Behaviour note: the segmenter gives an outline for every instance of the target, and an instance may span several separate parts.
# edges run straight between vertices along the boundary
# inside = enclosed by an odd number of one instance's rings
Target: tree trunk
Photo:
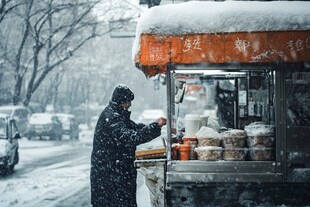
[[[14,93],[13,98],[12,102],[13,100],[13,105],[18,105],[18,104],[21,100],[20,96],[22,83],[23,81],[23,77],[18,75],[17,74],[15,80]]]

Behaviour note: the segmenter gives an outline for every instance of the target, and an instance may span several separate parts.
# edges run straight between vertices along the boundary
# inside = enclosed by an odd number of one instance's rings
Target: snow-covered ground
[[[90,182],[89,178],[90,170],[90,158],[92,147],[93,130],[83,130],[80,135],[80,141],[71,141],[65,138],[61,141],[35,140],[19,139],[19,145],[20,161],[12,175],[0,177],[0,207],[32,207],[36,206],[53,207],[74,207],[78,206],[85,207],[91,206],[90,201]],[[138,206],[143,207],[148,207],[150,202],[149,197],[148,190],[144,184],[144,178],[138,175]]]

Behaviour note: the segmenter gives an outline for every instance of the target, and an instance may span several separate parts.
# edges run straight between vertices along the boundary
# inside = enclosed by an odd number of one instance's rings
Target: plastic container
[[[191,146],[187,144],[183,144],[179,145],[179,160],[189,160],[190,158],[190,152]]]
[[[220,147],[222,144],[222,139],[218,138],[200,138],[198,141],[198,145],[199,147],[206,146],[215,146]]]
[[[213,161],[221,160],[222,159],[222,155],[223,149],[222,147],[217,147],[207,146],[205,147],[199,147],[195,148],[195,150],[197,153],[198,160]]]
[[[274,152],[273,148],[257,147],[251,147],[253,148],[249,148],[249,156],[250,160],[259,161],[269,161],[274,159]]]
[[[221,146],[221,141],[222,139],[219,133],[212,128],[208,127],[202,126],[198,132],[197,131],[196,136],[198,141],[198,145],[199,147],[206,146]]]
[[[194,149],[197,147],[197,142],[198,144],[197,138],[191,138],[183,137],[182,140],[183,138],[183,143],[189,145],[190,145],[190,158],[188,159],[192,160],[196,160],[197,158],[197,157],[196,153]]]
[[[267,136],[260,135],[256,136],[248,136],[247,139],[247,145],[250,147],[270,147],[274,146],[274,137],[272,136]]]
[[[247,135],[246,131],[245,130],[235,129],[230,129],[232,130],[228,130],[221,133],[222,137],[246,137]]]
[[[196,114],[187,114],[184,119],[185,121],[185,137],[196,137],[196,133],[199,131],[201,123],[201,119],[200,115]]]
[[[257,135],[268,136],[268,135],[270,136],[274,135],[275,130],[275,126],[273,125],[269,125],[253,122],[255,123],[253,123],[249,125],[245,126],[245,128],[244,128],[248,136],[259,136]]]
[[[223,146],[226,148],[234,148],[232,147],[239,148],[243,148],[245,145],[246,141],[246,137],[235,137],[237,136],[233,137],[234,136],[230,137],[223,137]]]
[[[246,133],[244,130],[240,130],[234,129],[233,130],[229,130],[221,133],[223,144],[224,147],[227,148],[242,148],[245,146],[246,140]]]
[[[248,149],[246,148],[224,148],[223,155],[223,159],[229,161],[242,161],[246,159]]]

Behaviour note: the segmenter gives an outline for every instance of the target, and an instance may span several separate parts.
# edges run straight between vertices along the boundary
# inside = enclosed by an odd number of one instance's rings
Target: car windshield
[[[5,138],[6,136],[6,123],[4,119],[0,119],[0,138]]]

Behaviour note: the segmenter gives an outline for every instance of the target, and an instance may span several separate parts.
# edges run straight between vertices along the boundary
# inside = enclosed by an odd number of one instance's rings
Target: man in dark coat
[[[91,202],[94,207],[133,207],[137,206],[136,201],[136,170],[133,165],[135,158],[135,154],[136,146],[142,143],[147,142],[161,135],[161,127],[166,124],[166,119],[161,117],[155,122],[148,125],[141,124],[137,124],[130,119],[130,111],[127,111],[131,105],[131,101],[134,99],[134,95],[130,89],[124,85],[119,85],[113,90],[112,98],[109,104],[103,111],[100,116],[95,129],[91,159]]]

